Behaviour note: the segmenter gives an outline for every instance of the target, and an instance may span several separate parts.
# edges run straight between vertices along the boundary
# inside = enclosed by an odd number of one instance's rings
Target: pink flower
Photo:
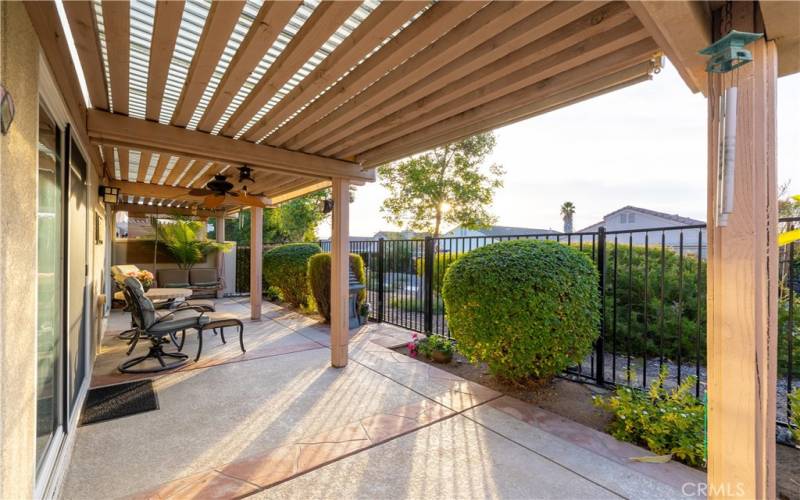
[[[415,343],[410,341],[407,345],[408,353],[410,357],[415,358],[417,355],[417,347]]]

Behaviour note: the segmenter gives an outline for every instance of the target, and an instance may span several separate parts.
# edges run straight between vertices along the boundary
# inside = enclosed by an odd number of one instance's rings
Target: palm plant
[[[561,204],[560,212],[564,222],[564,233],[573,233],[573,216],[575,212],[575,207],[573,203],[568,201]]]
[[[176,260],[180,269],[190,269],[196,264],[204,261],[209,254],[218,251],[226,252],[231,250],[232,244],[208,240],[202,232],[203,223],[199,221],[185,220],[178,219],[171,223],[163,223],[159,224],[157,220],[153,219],[153,225],[157,234],[159,242],[163,244]]]

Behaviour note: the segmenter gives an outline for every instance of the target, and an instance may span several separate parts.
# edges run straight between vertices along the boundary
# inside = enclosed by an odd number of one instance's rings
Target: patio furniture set
[[[188,362],[189,356],[182,352],[187,330],[196,330],[198,337],[198,347],[194,362],[199,360],[203,345],[203,333],[211,329],[225,343],[224,329],[229,326],[238,328],[240,348],[246,353],[243,340],[243,322],[230,313],[216,312],[213,301],[200,299],[187,299],[195,294],[193,289],[176,287],[152,288],[146,291],[140,281],[129,274],[137,272],[134,266],[116,266],[113,270],[116,282],[121,290],[118,293],[125,302],[124,310],[131,313],[131,329],[119,334],[118,338],[128,341],[129,345],[126,355],[130,356],[140,339],[149,339],[151,344],[147,354],[127,359],[119,365],[118,370],[124,373],[152,373],[175,369]],[[160,366],[153,368],[134,368],[150,359],[156,359]],[[175,346],[176,351],[167,351],[163,348],[170,343]],[[181,279],[176,272],[169,277]],[[168,361],[164,358],[171,358],[175,361]],[[166,283],[175,284],[174,280]]]

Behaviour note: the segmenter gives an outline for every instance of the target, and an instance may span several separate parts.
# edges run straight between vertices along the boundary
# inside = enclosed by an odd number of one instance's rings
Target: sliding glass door
[[[38,237],[37,290],[38,299],[37,320],[37,403],[36,443],[37,463],[40,467],[42,461],[61,427],[63,415],[62,324],[62,294],[63,278],[61,257],[62,241],[62,190],[61,181],[63,173],[62,160],[62,132],[48,113],[40,107],[39,120],[39,136],[37,226]]]
[[[67,265],[65,270],[67,278],[67,322],[66,327],[67,335],[69,379],[69,414],[73,415],[79,393],[87,373],[88,334],[86,317],[88,264],[87,259],[87,246],[89,242],[87,227],[88,220],[87,197],[87,163],[72,139],[67,126],[68,173],[66,177],[68,192],[66,216],[67,246],[66,244]]]

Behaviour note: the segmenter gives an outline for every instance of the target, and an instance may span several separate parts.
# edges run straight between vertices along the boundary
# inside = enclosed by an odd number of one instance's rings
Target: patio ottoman
[[[201,354],[203,342],[203,333],[207,330],[213,330],[216,334],[218,328],[222,342],[226,343],[224,335],[224,328],[229,327],[237,327],[239,332],[239,339],[242,352],[246,352],[243,341],[243,325],[242,321],[232,314],[219,312],[206,313],[209,322],[198,329],[198,348],[195,360],[197,362]]]

